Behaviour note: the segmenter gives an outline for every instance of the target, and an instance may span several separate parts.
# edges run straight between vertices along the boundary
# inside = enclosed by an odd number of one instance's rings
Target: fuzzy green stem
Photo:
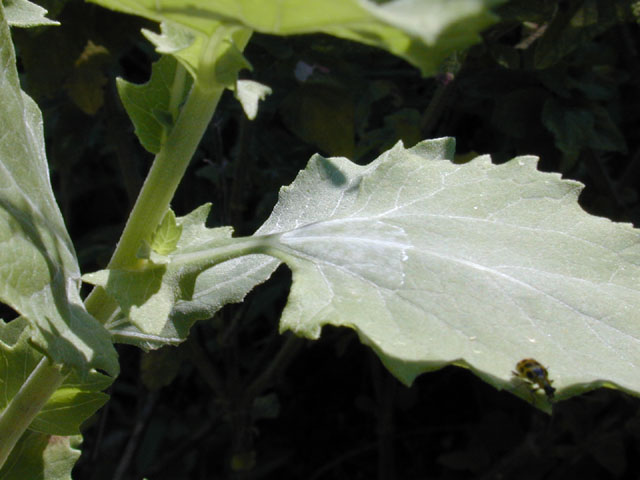
[[[18,392],[12,399],[0,415],[0,468],[3,465],[17,442],[52,395],[62,383],[65,377],[59,366],[53,365],[44,357],[29,376]]]
[[[144,241],[149,241],[155,229],[165,214],[196,149],[214,113],[226,86],[216,78],[216,68],[221,45],[233,38],[236,48],[243,50],[251,36],[251,31],[234,27],[219,27],[208,40],[202,50],[192,89],[171,131],[156,157],[145,181],[107,268],[112,269],[128,267],[135,267],[138,260],[136,256]],[[102,288],[95,288],[85,301],[87,311],[104,323],[118,307]]]
[[[133,265],[136,260],[136,255],[144,240],[149,240],[155,228],[161,221],[197,147],[210,121],[224,89],[223,85],[213,89],[204,89],[196,82],[170,134],[155,159],[127,222],[119,242],[107,268],[120,268]],[[114,306],[101,289],[95,289],[85,303],[87,310],[103,322],[113,311]]]
[[[225,88],[223,84],[217,82],[215,69],[217,60],[217,50],[231,30],[220,28],[208,41],[202,52],[194,85],[171,131],[155,159],[127,222],[115,251],[107,267],[111,269],[135,266],[137,260],[136,255],[143,242],[150,239],[156,227],[161,221],[167,210],[180,182],[213,115]],[[104,322],[114,312],[117,307],[101,288],[95,288],[84,303],[88,311],[99,320]],[[238,46],[243,49],[250,36],[250,32],[246,31]]]
[[[120,268],[131,264],[136,259],[136,255],[144,240],[148,240],[156,227],[161,221],[196,149],[211,119],[224,88],[207,91],[195,84],[182,111],[165,144],[158,154],[148,175],[126,225],[120,240],[107,268]]]
[[[172,259],[172,264],[177,265],[184,264],[186,269],[190,265],[198,265],[197,269],[202,269],[204,264],[208,268],[231,259],[254,254],[267,254],[273,256],[271,243],[273,235],[267,235],[263,236],[259,236],[237,237],[229,239],[225,242],[218,240],[212,248],[207,249],[206,245],[202,245],[200,250],[196,252],[174,255]]]

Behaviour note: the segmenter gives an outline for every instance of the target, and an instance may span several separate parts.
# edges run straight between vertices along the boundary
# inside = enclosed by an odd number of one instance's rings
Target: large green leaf
[[[204,228],[205,210],[200,209],[176,222],[183,229],[175,250],[167,255],[150,254],[148,266],[138,271],[102,271],[84,277],[104,287],[121,304],[130,321],[143,331],[161,334],[216,310],[227,301],[238,301],[251,287],[265,280],[278,263],[260,255],[224,260],[250,252],[268,253],[286,262],[293,270],[293,285],[280,327],[314,339],[327,324],[353,328],[401,381],[411,383],[418,374],[452,364],[468,367],[491,384],[530,399],[530,391],[511,375],[517,361],[530,356],[548,366],[560,398],[603,385],[615,385],[629,392],[640,393],[638,342],[640,338],[640,246],[637,232],[631,226],[588,215],[576,203],[582,184],[536,170],[536,157],[518,157],[502,165],[494,165],[486,155],[462,165],[453,163],[454,141],[449,138],[422,142],[409,150],[399,144],[369,165],[359,166],[346,159],[315,156],[290,187],[284,187],[272,215],[253,237],[230,239],[229,230]]]
[[[536,157],[518,157],[503,165],[493,165],[487,155],[463,165],[453,164],[454,144],[452,138],[424,142],[407,151],[399,144],[370,165],[358,166],[345,159],[314,157],[292,185],[284,189],[273,214],[282,233],[269,241],[293,270],[293,286],[280,326],[314,339],[325,324],[348,326],[356,330],[364,342],[370,344],[395,375],[408,384],[420,373],[450,364],[465,365],[498,388],[511,388],[525,397],[529,393],[510,377],[516,361],[531,356],[548,366],[560,396],[610,383],[630,392],[640,393],[640,352],[637,347],[640,337],[640,246],[638,232],[630,226],[585,214],[576,201],[582,186],[553,174],[536,171]]]
[[[26,317],[33,327],[32,341],[55,361],[76,367],[86,372],[93,366],[115,374],[118,370],[117,357],[108,333],[85,309],[79,295],[80,274],[73,247],[51,189],[45,153],[41,113],[33,100],[21,91],[15,64],[15,57],[8,27],[0,5],[0,62],[3,66],[0,74],[0,196],[0,299]]]
[[[424,74],[433,74],[444,58],[456,50],[464,48],[479,40],[479,32],[495,20],[487,9],[501,2],[500,0],[398,0],[382,3],[365,0],[196,0],[188,2],[181,0],[91,0],[105,7],[143,16],[160,22],[169,21],[182,25],[210,37],[220,25],[235,25],[244,29],[279,35],[314,33],[320,32],[386,49],[419,67]]]

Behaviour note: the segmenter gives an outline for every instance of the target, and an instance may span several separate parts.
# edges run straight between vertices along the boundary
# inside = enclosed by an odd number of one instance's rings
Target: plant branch
[[[135,267],[138,260],[136,256],[144,241],[148,241],[168,209],[183,176],[209,124],[225,88],[224,84],[216,79],[216,67],[220,45],[227,40],[233,29],[220,28],[207,40],[207,45],[203,48],[193,86],[175,123],[157,155],[144,183],[107,268]],[[103,323],[118,307],[102,288],[95,288],[84,302],[88,311]],[[241,45],[236,45],[243,50],[251,34],[248,30],[241,38]]]
[[[204,91],[197,82],[191,91],[175,125],[162,148],[156,157],[127,223],[119,243],[108,266],[111,269],[130,265],[135,261],[137,252],[144,240],[148,240],[166,212],[193,155],[212,117],[218,102],[225,87]]]
[[[202,137],[211,119],[225,87],[203,89],[196,81],[172,130],[155,159],[127,222],[119,242],[107,268],[116,268],[135,265],[136,255],[143,242],[148,240],[168,209],[175,192]],[[98,288],[94,290],[85,303],[88,311],[102,321],[106,320],[116,307],[107,297],[104,291]]]

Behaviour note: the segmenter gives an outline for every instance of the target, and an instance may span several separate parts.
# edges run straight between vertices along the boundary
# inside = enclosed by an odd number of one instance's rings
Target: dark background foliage
[[[270,280],[251,293],[244,304],[227,306],[213,318],[196,324],[187,343],[147,354],[119,345],[122,373],[110,389],[111,401],[86,425],[83,454],[73,474],[78,480],[127,479],[352,479],[637,478],[640,467],[640,402],[619,392],[600,390],[556,404],[551,418],[509,394],[497,391],[462,369],[452,367],[421,376],[411,388],[399,384],[350,330],[327,328],[318,342],[278,334],[278,318],[286,300],[291,275],[284,266]],[[424,138],[456,136],[460,163],[487,152],[499,163],[521,154],[539,154],[541,168],[585,183],[581,203],[587,211],[619,221],[639,223],[640,129],[639,29],[629,0],[511,0],[498,10],[502,20],[486,32],[481,43],[449,60],[435,78],[423,79],[413,67],[384,52],[322,35],[283,38],[255,35],[245,53],[255,69],[242,75],[273,87],[255,122],[249,122],[230,93],[225,96],[172,205],[180,216],[205,202],[214,202],[210,225],[234,225],[237,234],[251,234],[268,215],[276,200],[278,188],[291,182],[313,153],[345,156],[364,164],[401,139],[409,146]],[[157,27],[140,19],[119,15],[76,0],[41,2],[63,26],[13,32],[18,51],[23,84],[43,110],[54,187],[85,273],[105,266],[152,158],[138,144],[114,90],[117,75],[138,83],[146,81],[156,55],[138,30]]]

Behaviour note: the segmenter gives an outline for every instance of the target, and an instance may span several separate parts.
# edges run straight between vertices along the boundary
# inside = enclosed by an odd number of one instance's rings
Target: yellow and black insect
[[[533,392],[539,388],[543,390],[550,401],[553,400],[555,389],[551,386],[552,381],[548,377],[547,369],[534,359],[528,358],[518,362],[516,366],[516,371],[512,372],[516,376],[521,378],[533,385]]]

